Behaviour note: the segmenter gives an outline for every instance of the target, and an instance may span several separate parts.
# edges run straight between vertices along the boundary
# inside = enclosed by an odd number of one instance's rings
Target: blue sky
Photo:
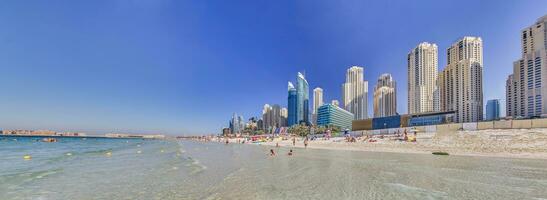
[[[392,73],[398,84],[398,111],[406,114],[406,56],[410,49],[424,41],[436,43],[439,47],[439,69],[445,68],[446,60],[445,50],[452,42],[464,36],[481,36],[484,44],[484,99],[504,98],[505,79],[512,70],[512,62],[520,57],[519,31],[547,13],[547,0],[502,1],[437,1],[433,0],[413,1],[320,1],[314,0],[290,1],[169,1],[106,0],[86,1],[4,1],[0,9],[0,105],[0,128],[47,129],[103,133],[113,131],[180,134],[218,133],[235,111],[247,118],[260,115],[264,103],[286,105],[287,81],[294,80],[298,71],[306,71],[311,90],[318,86],[324,88],[325,100],[339,99],[346,69],[353,65],[364,66],[370,92],[378,76],[383,73]]]

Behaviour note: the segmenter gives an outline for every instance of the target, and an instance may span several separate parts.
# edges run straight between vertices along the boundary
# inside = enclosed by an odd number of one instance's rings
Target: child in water
[[[288,156],[292,156],[293,154],[293,150],[291,148],[288,154]]]
[[[273,149],[270,149],[270,156],[275,156],[275,153]]]

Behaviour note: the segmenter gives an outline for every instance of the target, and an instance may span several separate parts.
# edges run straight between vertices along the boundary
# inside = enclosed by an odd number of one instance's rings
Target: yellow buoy
[[[163,153],[164,151],[162,148],[160,152]]]
[[[30,160],[33,158],[29,155],[25,155],[23,158],[25,159],[23,160]]]
[[[112,152],[108,152],[107,151],[106,156],[110,157],[112,154]]]
[[[71,156],[73,154],[69,152],[70,153],[66,153],[67,156]]]
[[[137,150],[137,154],[140,154],[141,153],[140,149],[138,152]]]

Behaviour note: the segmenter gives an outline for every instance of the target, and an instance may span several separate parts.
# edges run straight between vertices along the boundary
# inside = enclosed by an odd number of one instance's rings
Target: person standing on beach
[[[308,138],[307,137],[304,141],[304,145],[306,149],[308,145]]]
[[[293,146],[295,146],[296,142],[296,138],[294,136],[293,138]]]

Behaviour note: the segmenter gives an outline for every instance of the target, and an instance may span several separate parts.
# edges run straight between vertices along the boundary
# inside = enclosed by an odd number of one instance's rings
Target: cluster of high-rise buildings
[[[484,120],[500,120],[500,100],[496,99],[488,101],[486,108],[486,119],[483,109],[483,42],[481,38],[467,36],[457,40],[446,49],[446,65],[441,72],[438,68],[438,47],[435,43],[422,42],[408,52],[407,58],[408,98],[407,104],[408,114],[416,117],[415,124],[431,124],[427,120],[442,121],[434,115],[445,115],[450,114],[452,122],[476,122]],[[353,66],[346,70],[346,78],[341,88],[342,92],[342,107],[336,99],[325,105],[323,96],[324,90],[318,87],[313,90],[312,108],[310,112],[309,91],[309,85],[304,74],[299,72],[296,78],[296,85],[289,81],[288,88],[287,108],[276,105],[265,104],[258,128],[265,130],[270,130],[281,127],[299,124],[326,126],[333,125],[345,128],[351,128],[351,120],[368,119],[368,82],[364,78],[364,67]],[[519,118],[541,117],[547,114],[547,28],[547,15],[539,19],[535,24],[524,29],[521,34],[522,58],[513,63],[513,74],[509,75],[506,82],[506,115],[510,117]],[[399,115],[397,111],[397,96],[396,82],[390,74],[385,73],[379,77],[373,89],[373,118],[383,118]],[[235,115],[230,124],[233,132],[241,131],[240,126],[236,126],[240,119]]]

